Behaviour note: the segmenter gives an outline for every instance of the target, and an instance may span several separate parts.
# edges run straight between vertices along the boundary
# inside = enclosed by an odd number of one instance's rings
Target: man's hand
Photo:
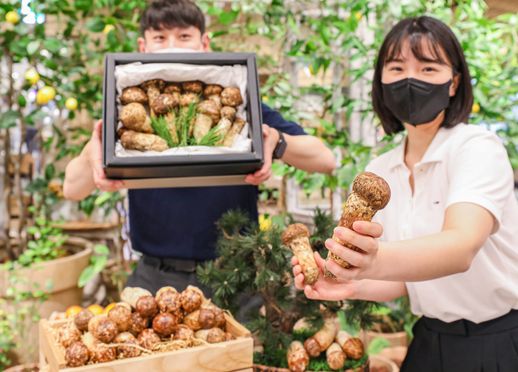
[[[88,147],[87,151],[87,159],[92,170],[94,184],[99,190],[111,192],[119,190],[125,187],[124,182],[119,180],[109,180],[107,178],[102,165],[102,144],[101,140],[102,136],[102,120],[99,120],[94,126],[91,138],[86,146]]]
[[[263,182],[270,178],[272,173],[271,171],[273,152],[277,143],[279,139],[279,134],[276,129],[272,128],[264,123],[262,126],[263,133],[264,153],[264,163],[261,169],[252,174],[247,175],[244,182],[254,185],[258,185]]]

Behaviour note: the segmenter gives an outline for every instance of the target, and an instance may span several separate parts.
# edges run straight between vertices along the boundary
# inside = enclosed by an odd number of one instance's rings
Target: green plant
[[[487,6],[483,0],[420,0],[400,2],[381,0],[299,1],[295,7],[283,0],[260,2],[248,0],[233,3],[223,8],[216,0],[205,0],[200,3],[213,20],[211,30],[213,50],[249,50],[251,44],[245,42],[250,35],[261,42],[254,43],[263,80],[261,86],[263,101],[281,112],[286,118],[309,125],[306,131],[321,137],[333,148],[337,148],[342,154],[341,164],[334,175],[328,176],[304,173],[286,165],[275,166],[275,174],[291,176],[308,192],[324,188],[347,190],[355,174],[363,170],[371,155],[385,151],[396,144],[400,137],[380,137],[374,148],[351,136],[350,122],[361,118],[363,126],[370,122],[377,124],[377,119],[372,117],[372,109],[369,96],[358,94],[355,90],[363,89],[370,90],[370,78],[375,56],[388,29],[399,20],[405,17],[427,14],[441,19],[451,26],[461,42],[469,63],[474,85],[475,103],[470,121],[474,123],[502,124],[499,133],[506,144],[514,168],[518,167],[518,117],[514,111],[518,98],[518,53],[517,14],[506,14],[493,18],[486,17]],[[321,99],[321,109],[314,113],[301,110],[300,100],[307,96]]]
[[[112,211],[116,209],[117,204],[123,201],[124,197],[121,193],[117,192],[106,192],[95,190],[93,193],[78,203],[78,209],[84,213],[88,216],[91,216],[95,209],[102,209],[104,216],[108,216]]]
[[[34,339],[34,328],[40,318],[39,311],[40,306],[47,298],[47,292],[53,284],[49,282],[40,284],[34,283],[20,275],[15,266],[10,263],[0,265],[0,275],[7,272],[7,287],[5,290],[5,296],[0,297],[0,367],[2,370],[13,362],[11,359],[10,352],[16,350],[24,350],[23,354],[18,354],[19,362],[27,362],[35,358],[36,351],[36,343]]]
[[[383,333],[406,332],[409,338],[412,339],[412,328],[418,317],[413,314],[410,309],[410,305],[408,297],[401,297],[390,303],[385,303],[381,304],[375,309],[371,313],[373,317],[373,321],[370,330]]]
[[[27,228],[28,233],[33,237],[28,241],[27,248],[18,256],[17,260],[6,263],[17,267],[29,267],[35,264],[55,259],[66,255],[67,253],[63,245],[67,238],[60,229],[53,226],[51,222],[44,217],[39,217],[35,219],[35,225]]]
[[[84,287],[88,282],[105,269],[108,262],[110,250],[104,245],[98,244],[93,247],[94,254],[90,258],[89,264],[82,272],[79,278],[78,283],[78,287]]]
[[[239,211],[231,211],[224,214],[218,222],[220,234],[217,244],[218,257],[215,261],[206,263],[196,271],[201,282],[213,289],[212,301],[234,313],[238,310],[240,294],[252,295],[259,294],[263,302],[265,314],[260,316],[258,309],[253,309],[248,316],[251,321],[247,324],[251,330],[256,333],[263,345],[264,352],[256,355],[256,362],[283,367],[286,363],[286,351],[290,342],[296,337],[292,333],[294,322],[305,317],[316,330],[322,321],[322,306],[333,314],[342,306],[342,302],[330,302],[312,301],[306,298],[302,291],[293,291],[293,281],[290,261],[293,253],[281,243],[281,234],[286,224],[293,222],[290,216],[272,216],[272,224],[264,224],[262,229],[250,220],[247,215]],[[314,242],[323,242],[329,229],[331,217],[319,212],[315,222],[317,226],[314,236]]]

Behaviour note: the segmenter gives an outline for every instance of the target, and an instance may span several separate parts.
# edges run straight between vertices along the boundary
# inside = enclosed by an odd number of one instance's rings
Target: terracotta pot
[[[389,342],[389,347],[402,346],[408,346],[408,340],[407,333],[403,331],[402,332],[386,333],[377,332],[369,331],[363,331],[361,336],[362,340],[363,338],[364,344],[368,346],[373,339],[378,338],[383,338]]]
[[[254,364],[253,368],[254,372],[290,372],[290,370],[286,368],[273,367],[269,366],[261,365]],[[371,362],[369,359],[364,366],[353,369],[348,369],[344,372],[370,372],[370,366]],[[382,361],[380,363],[378,360],[378,364],[382,366],[390,366],[390,361],[386,363]],[[397,367],[396,365],[396,370],[388,369],[387,368],[386,372],[398,371]],[[383,369],[378,372],[385,372]],[[376,355],[374,358],[378,358]],[[310,370],[306,372],[311,372]]]
[[[37,372],[40,370],[39,365],[38,363],[29,363],[27,364],[19,365],[8,368],[3,372]]]
[[[369,372],[399,372],[399,368],[394,362],[387,358],[383,356],[379,355],[374,355],[369,357],[370,361],[370,365]]]
[[[42,303],[28,301],[27,306],[35,305],[33,311],[42,318],[48,318],[53,311],[64,312],[70,305],[80,305],[82,300],[82,288],[78,288],[77,283],[81,272],[87,267],[92,252],[91,243],[83,239],[70,237],[64,245],[74,253],[68,256],[37,264],[17,271],[17,276],[25,281],[19,285],[19,290],[29,290],[33,291],[37,289],[43,290],[48,293],[48,299]],[[23,326],[24,328],[18,336],[23,338],[23,350],[15,350],[16,358],[21,364],[37,361],[38,339],[38,324],[29,319]],[[6,291],[9,284],[9,273],[3,270],[0,274],[0,298],[6,299],[7,309],[14,306],[6,296]],[[50,290],[46,287],[47,283],[52,283]]]
[[[379,354],[381,356],[389,359],[395,363],[398,367],[401,367],[402,363],[405,358],[407,353],[408,347],[404,346],[397,346],[393,347],[389,347],[382,350]]]

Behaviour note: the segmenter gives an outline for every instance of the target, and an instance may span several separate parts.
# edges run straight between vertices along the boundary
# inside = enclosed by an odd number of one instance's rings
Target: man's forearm
[[[319,139],[313,136],[307,135],[292,136],[290,135],[284,134],[287,144],[286,151],[281,159],[288,164],[305,171],[310,172],[330,173],[336,168],[336,159],[331,150]]]
[[[70,161],[66,168],[64,186],[63,186],[65,198],[73,200],[82,200],[92,193],[92,192],[96,187],[93,178],[92,169],[86,154],[89,144],[87,144],[79,156]]]

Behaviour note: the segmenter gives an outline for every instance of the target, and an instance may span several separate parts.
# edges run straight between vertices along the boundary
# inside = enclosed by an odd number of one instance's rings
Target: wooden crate
[[[225,372],[234,371],[252,371],[253,359],[253,340],[249,331],[230,316],[225,314],[227,322],[226,331],[241,339],[213,344],[125,359],[116,360],[111,362],[94,364],[81,367],[67,368],[64,356],[64,351],[55,338],[52,328],[56,328],[67,321],[56,321],[40,320],[40,363],[42,371],[55,372],[82,372],[86,371],[105,372],[162,372],[169,371],[180,372],[194,371],[198,372],[211,371]]]

